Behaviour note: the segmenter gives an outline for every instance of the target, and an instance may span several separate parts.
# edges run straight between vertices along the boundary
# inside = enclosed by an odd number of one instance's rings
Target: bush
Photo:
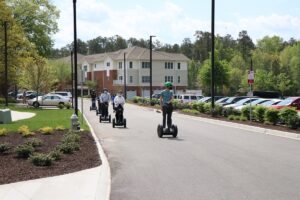
[[[225,117],[227,117],[231,115],[240,115],[240,112],[232,107],[226,107],[228,108],[223,107],[222,110],[222,115]]]
[[[5,153],[10,149],[11,149],[11,147],[9,143],[1,143],[0,146],[0,154],[4,154]]]
[[[80,149],[80,145],[78,143],[72,142],[68,142],[70,143],[64,142],[66,143],[62,143],[58,146],[58,150],[65,154],[71,154],[75,151]]]
[[[279,111],[279,117],[280,121],[286,124],[287,124],[287,122],[289,118],[297,116],[297,111],[293,108],[291,108],[287,107],[282,109]]]
[[[256,106],[254,109],[254,113],[253,111],[255,119],[262,123],[264,122],[264,116],[267,109],[265,108],[267,107],[261,106]]]
[[[250,106],[246,106],[242,108],[241,113],[242,116],[248,118],[246,119],[250,120]],[[253,115],[253,109],[255,108],[251,107],[252,117]]]
[[[160,100],[156,98],[152,98],[150,102],[150,105],[153,106],[159,104],[160,104]]]
[[[236,115],[234,115],[234,120],[235,120],[239,121],[241,117]]]
[[[228,118],[230,120],[235,120],[235,115],[229,115]]]
[[[0,130],[0,138],[2,136],[6,136],[7,134],[7,129],[3,128],[1,129]]]
[[[28,158],[34,151],[34,147],[30,146],[32,145],[28,145],[24,144],[26,145],[20,145],[16,147],[15,152],[16,152],[18,157],[23,158]]]
[[[265,116],[264,114],[265,121],[274,125],[278,122],[279,118],[279,110],[273,108],[269,108],[271,109],[267,109],[265,112]]]
[[[300,127],[300,117],[299,119],[298,115],[293,115],[289,117],[286,122],[287,126],[291,129],[296,129]]]
[[[60,103],[56,106],[60,109],[63,109],[65,107],[64,104]]]
[[[30,161],[36,166],[51,166],[54,160],[50,155],[46,154],[39,153],[37,154],[31,155],[30,157]]]
[[[247,118],[242,116],[240,116],[239,120],[242,121],[247,121]]]
[[[23,137],[28,137],[34,135],[34,133],[29,130],[28,126],[24,125],[23,124],[20,128],[19,126],[18,133],[22,134]]]
[[[50,158],[51,156],[53,160],[56,161],[61,159],[61,152],[58,150],[54,150],[50,152],[49,154]]]
[[[43,142],[41,142],[43,141],[37,138],[32,138],[31,140],[27,140],[25,143],[25,145],[30,145],[28,146],[36,147],[41,146]]]
[[[199,114],[199,111],[192,109],[184,109],[181,111],[187,113],[197,115]]]
[[[215,114],[218,114],[216,115],[221,116],[223,111],[223,107],[221,105],[217,104],[215,104]]]
[[[135,96],[133,99],[133,103],[137,103],[141,102],[141,100],[142,98],[138,96]]]
[[[52,134],[54,130],[53,129],[52,127],[44,127],[38,130],[43,134],[48,135]]]
[[[175,99],[172,101],[174,111],[176,109],[178,109],[178,105],[182,102],[179,101],[181,100]]]
[[[204,113],[208,113],[207,114],[211,113],[211,103],[205,103],[203,106]]]
[[[71,103],[67,102],[69,103],[67,103],[64,105],[66,109],[70,109],[71,107]]]
[[[74,143],[74,142],[76,143],[80,141],[80,135],[75,133],[70,132],[70,133],[65,134],[62,140],[62,143]]]
[[[61,125],[58,126],[54,129],[57,131],[64,131],[65,129],[65,127]]]

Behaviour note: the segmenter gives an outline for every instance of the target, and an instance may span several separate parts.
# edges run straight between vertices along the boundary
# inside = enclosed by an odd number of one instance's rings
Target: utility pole
[[[8,59],[7,44],[7,21],[4,21],[4,31],[5,45],[5,49],[4,53],[5,59],[5,105],[7,108],[8,104]]]
[[[74,79],[73,64],[73,60],[74,62],[73,57],[73,50],[71,50],[71,85],[72,99],[72,108],[74,108],[73,101],[74,103]]]
[[[127,93],[126,78],[126,54],[124,51],[124,98],[127,99]]]
[[[152,99],[152,38],[157,36],[150,36],[150,103]]]
[[[77,70],[77,32],[76,15],[76,0],[73,0],[73,4],[74,22],[74,77],[75,81],[74,86],[75,90],[74,95],[75,93],[75,113],[78,117],[78,93],[77,89],[78,85]]]
[[[215,38],[214,34],[215,24],[215,0],[212,0],[212,4],[211,21],[211,36],[212,40],[211,45],[212,45],[211,62],[211,92],[212,102],[211,100],[212,115],[214,115],[215,103],[215,68],[214,58],[215,48]]]

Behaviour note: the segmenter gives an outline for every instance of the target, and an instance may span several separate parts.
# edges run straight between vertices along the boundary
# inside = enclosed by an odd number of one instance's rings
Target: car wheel
[[[38,108],[40,106],[38,102],[34,102],[33,105],[33,107]]]
[[[60,102],[59,105],[64,106],[64,103],[62,102]]]

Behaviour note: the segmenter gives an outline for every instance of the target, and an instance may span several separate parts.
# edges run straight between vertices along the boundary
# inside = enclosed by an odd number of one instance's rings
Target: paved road
[[[98,123],[95,113],[88,111],[89,103],[85,102],[86,114],[101,141],[108,158],[112,172],[112,183],[111,200],[118,200],[251,200],[300,200],[300,145],[299,141],[263,134],[202,122],[200,118],[196,118],[175,113],[173,119],[179,128],[179,134],[177,139],[168,138],[158,139],[156,132],[156,126],[161,120],[161,114],[157,113],[152,109],[138,107],[133,105],[126,105],[125,115],[128,122],[128,129],[112,128],[111,124]]]

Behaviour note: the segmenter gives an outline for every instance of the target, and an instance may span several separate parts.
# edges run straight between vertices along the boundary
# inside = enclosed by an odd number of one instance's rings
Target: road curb
[[[205,118],[199,117],[195,117],[191,116],[176,112],[176,114],[184,116],[189,118],[192,119],[201,121],[217,125],[221,125],[233,128],[235,128],[250,131],[258,133],[266,134],[276,136],[287,138],[291,139],[300,140],[300,135],[295,133],[287,132],[283,131],[275,130],[264,128],[247,125],[230,122],[223,121],[219,120]]]
[[[108,200],[110,199],[111,185],[111,176],[110,167],[108,161],[108,160],[98,139],[94,131],[94,130],[84,114],[83,115],[91,131],[93,137],[96,143],[97,148],[102,162],[101,166],[100,173],[98,181],[98,187],[96,187],[97,189],[95,192],[95,200]]]

